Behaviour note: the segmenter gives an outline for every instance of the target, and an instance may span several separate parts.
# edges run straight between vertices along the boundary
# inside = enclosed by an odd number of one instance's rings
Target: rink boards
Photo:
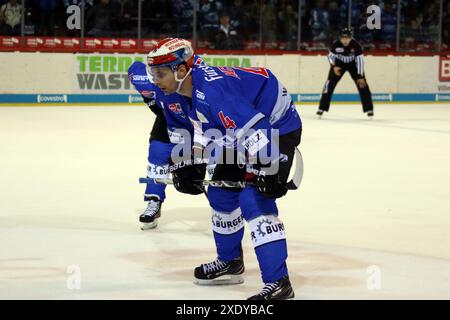
[[[131,54],[104,54],[94,53],[90,54],[42,53],[8,53],[2,52],[0,56],[3,68],[0,74],[0,104],[62,104],[69,103],[110,104],[119,103],[123,104],[140,102],[141,98],[130,83],[127,72],[129,66],[136,61],[144,61],[145,55]],[[428,56],[369,56],[365,57],[364,71],[375,102],[433,102],[450,101],[450,58],[436,55]],[[294,102],[318,102],[329,71],[329,64],[325,55],[317,55],[285,54],[283,55],[200,55],[206,63],[213,66],[265,67],[271,70],[291,94]],[[356,86],[349,75],[344,75],[336,88],[333,102],[357,102],[359,98]]]
[[[39,105],[59,105],[82,104],[128,104],[143,103],[142,96],[135,94],[0,94],[0,105],[22,104]],[[430,93],[410,93],[382,94],[372,94],[372,98],[374,102],[392,103],[403,103],[407,102],[411,103],[432,102],[450,103],[450,94]],[[318,103],[320,100],[320,94],[291,94],[292,100],[296,103]],[[360,98],[358,94],[342,93],[335,93],[331,102],[348,103],[360,102]]]

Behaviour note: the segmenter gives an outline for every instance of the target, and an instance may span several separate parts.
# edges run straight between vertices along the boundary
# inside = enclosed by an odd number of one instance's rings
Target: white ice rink
[[[142,197],[144,186],[137,183],[138,177],[145,175],[149,131],[154,117],[144,106],[120,107],[0,107],[0,299],[243,299],[263,288],[248,231],[245,236],[244,247],[246,266],[245,283],[237,286],[202,287],[192,284],[194,267],[215,258],[208,205],[204,197],[179,194],[169,187],[158,229],[144,232],[139,229],[138,216],[145,207]],[[316,106],[299,106],[304,125],[301,148],[306,165],[302,187],[279,201],[280,214],[287,231],[289,254],[288,265],[297,299],[450,299],[450,104],[421,105],[377,104],[373,121],[364,118],[359,105],[335,105],[322,121],[315,118]],[[68,288],[67,283],[75,283],[79,274],[81,289]],[[80,273],[70,273],[79,267]]]

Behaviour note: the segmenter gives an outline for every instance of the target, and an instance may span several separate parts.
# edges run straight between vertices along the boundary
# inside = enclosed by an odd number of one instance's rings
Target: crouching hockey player
[[[129,67],[128,74],[130,81],[141,95],[147,106],[155,113],[156,117],[150,136],[149,143],[147,177],[152,179],[169,177],[169,162],[172,150],[175,145],[182,142],[182,137],[174,133],[174,129],[182,126],[187,129],[193,131],[192,126],[187,116],[189,104],[188,99],[178,94],[166,95],[155,85],[149,82],[145,63],[140,62],[135,62]],[[142,224],[141,230],[153,229],[157,227],[158,221],[161,215],[161,208],[166,196],[165,191],[166,185],[149,182],[146,186],[144,197],[144,201],[148,202],[147,207],[138,219]]]
[[[301,120],[286,89],[267,68],[214,67],[193,63],[193,51],[189,43],[182,39],[164,39],[148,54],[149,77],[166,94],[178,93],[193,100],[190,116],[195,132],[195,148],[205,148],[211,139],[227,153],[233,152],[233,160],[217,164],[212,180],[245,181],[254,182],[239,190],[214,187],[208,187],[208,198],[212,211],[213,231],[218,257],[215,261],[201,265],[194,270],[195,283],[202,284],[242,283],[244,267],[241,245],[244,232],[244,221],[248,222],[264,285],[262,291],[248,299],[257,300],[290,299],[294,297],[286,263],[287,249],[284,225],[278,215],[276,199],[285,195],[288,189],[288,178],[296,147],[301,142]],[[173,172],[174,186],[181,192],[198,194],[203,187],[201,181],[205,174],[204,164],[195,164]],[[237,158],[243,158],[237,150],[240,145],[244,150],[247,163],[252,159],[253,166],[236,163]],[[208,135],[209,129],[215,129],[214,134]],[[222,134],[218,138],[217,131]]]

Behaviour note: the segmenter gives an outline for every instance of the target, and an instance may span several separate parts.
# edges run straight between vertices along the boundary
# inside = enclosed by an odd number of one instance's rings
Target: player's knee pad
[[[244,219],[241,213],[240,207],[230,212],[222,212],[212,209],[212,223],[214,232],[223,235],[229,235],[234,234],[241,230],[244,226]]]
[[[148,163],[147,168],[147,177],[150,178],[168,178],[169,176],[169,165],[167,164],[163,165],[159,165],[152,163]]]
[[[277,215],[262,215],[255,218],[248,222],[251,233],[252,241],[255,248],[271,242],[274,242],[286,239],[284,225]]]
[[[209,186],[208,189],[208,195],[207,195],[209,203],[212,209],[221,212],[231,212],[235,210],[235,209],[239,207],[239,192],[231,191],[224,188],[214,187]]]

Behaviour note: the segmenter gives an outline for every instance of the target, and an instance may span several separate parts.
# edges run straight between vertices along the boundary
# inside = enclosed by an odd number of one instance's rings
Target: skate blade
[[[224,275],[214,279],[199,279],[195,278],[194,280],[194,284],[201,285],[229,285],[240,284],[244,282],[244,278],[240,275]]]
[[[140,227],[142,231],[154,229],[158,226],[158,223],[156,219],[155,221],[154,221],[150,223],[141,223],[141,227]]]
[[[290,295],[289,296],[286,300],[294,300],[295,296],[295,294],[292,290],[292,294]]]

